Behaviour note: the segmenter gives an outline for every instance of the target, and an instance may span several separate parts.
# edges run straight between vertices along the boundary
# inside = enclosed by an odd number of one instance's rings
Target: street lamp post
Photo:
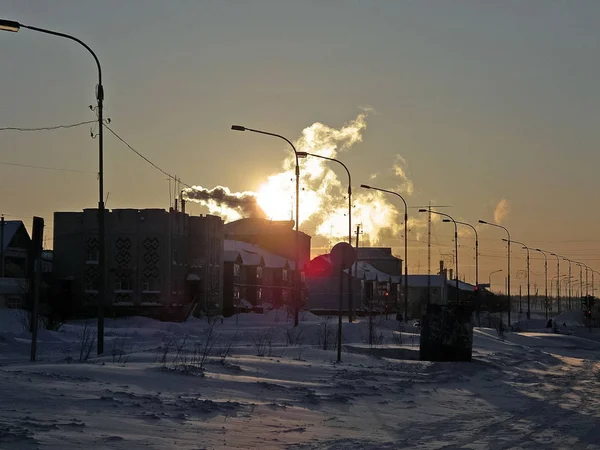
[[[545,303],[546,319],[548,319],[548,274],[547,257],[546,252],[540,249],[533,249],[536,251],[542,253],[544,257],[544,261],[545,265],[544,264],[545,274]]]
[[[407,226],[408,218],[408,211],[407,204],[403,196],[393,191],[388,190],[370,186],[369,185],[361,184],[361,188],[373,190],[382,192],[397,196],[401,199],[404,205],[404,287],[404,318],[405,322],[408,322],[408,273],[407,248],[408,224]]]
[[[102,72],[100,63],[98,58],[89,46],[79,39],[70,35],[41,28],[25,25],[15,21],[0,19],[0,30],[5,31],[17,32],[22,28],[68,39],[76,42],[85,48],[94,58],[98,72],[98,83],[96,91],[98,126],[98,157],[99,165],[98,174],[99,190],[98,213],[98,243],[99,247],[98,258],[99,275],[97,333],[97,354],[100,355],[104,352],[104,310],[106,298],[106,274],[105,231],[104,181],[103,158],[103,105],[104,93],[102,81]]]
[[[569,276],[568,291],[568,309],[572,311],[572,283],[571,264],[573,261],[568,258],[562,256],[563,260],[568,261],[569,265],[569,271],[568,278]]]
[[[479,317],[480,313],[479,296],[479,248],[478,233],[476,228],[472,225],[468,223],[460,221],[456,221],[457,224],[466,226],[471,228],[475,235],[475,275],[476,297],[476,311],[478,319],[478,323],[480,327]],[[443,219],[443,222],[450,222],[450,219]]]
[[[305,152],[298,152],[298,157],[305,158],[309,156],[338,163],[344,168],[348,176],[348,243],[352,246],[352,185],[350,172],[346,165],[340,160],[316,154]],[[348,298],[349,318],[349,322],[353,322],[353,288],[351,274],[351,267],[348,270]]]
[[[556,257],[557,261],[557,277],[556,275],[557,281],[557,315],[560,314],[561,310],[560,297],[560,284],[561,286],[560,279],[560,260],[561,256],[555,253],[550,253],[551,255]]]
[[[427,213],[427,212],[445,217],[454,224],[455,234],[454,233],[455,243],[455,266],[456,288],[456,300],[458,305],[460,299],[459,290],[459,281],[458,258],[458,229],[457,222],[450,215],[436,211],[432,211],[428,209],[419,209],[419,212],[423,212]]]
[[[516,243],[523,246],[522,247],[525,251],[526,249],[527,257],[527,314],[526,316],[528,320],[529,320],[531,316],[530,303],[530,251],[529,247],[524,244],[521,242],[514,240],[512,242]],[[505,239],[502,240],[506,241]]]
[[[497,273],[502,272],[502,269],[498,269],[498,270],[493,271],[489,274],[489,278],[488,282],[490,291],[491,291],[491,279],[493,274]]]
[[[579,297],[582,298],[583,296],[583,284],[582,267],[583,267],[582,263],[576,262],[574,263],[579,266],[580,270],[580,276],[579,274],[580,282]]]
[[[487,221],[479,220],[478,222],[482,224],[486,224],[494,227],[503,229],[507,234],[508,239],[506,240],[507,242],[507,287],[508,309],[508,325],[510,328],[511,322],[511,283],[510,285],[511,277],[510,267],[511,257],[510,246],[511,240],[510,233],[507,228],[501,225],[488,222]]]
[[[294,314],[294,326],[298,326],[299,320],[299,310],[301,298],[300,289],[300,278],[301,274],[300,267],[300,263],[299,224],[299,181],[300,177],[299,164],[299,156],[295,147],[291,141],[282,135],[238,125],[232,125],[231,129],[235,131],[247,131],[274,137],[281,139],[288,143],[291,147],[294,153],[295,161],[295,192],[296,196],[295,207],[296,211],[295,218],[295,268],[296,272],[295,281],[295,297]]]

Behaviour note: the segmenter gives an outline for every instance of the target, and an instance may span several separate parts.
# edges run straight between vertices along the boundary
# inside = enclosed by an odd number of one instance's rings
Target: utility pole
[[[4,239],[5,221],[4,216],[3,214],[0,218],[0,278],[3,278],[5,274],[5,260],[4,243]]]
[[[431,302],[431,200],[428,207],[428,294],[428,298],[427,303],[430,304]]]
[[[43,237],[44,219],[39,217],[33,217],[33,228],[31,245],[33,250],[30,253],[33,259],[33,272],[30,276],[32,291],[32,299],[31,334],[32,332],[31,343],[30,360],[35,362],[36,356],[39,309],[39,299],[41,276],[41,256]]]

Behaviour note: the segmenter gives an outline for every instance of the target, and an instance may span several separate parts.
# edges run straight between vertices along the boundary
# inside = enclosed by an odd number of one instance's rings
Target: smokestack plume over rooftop
[[[218,213],[225,216],[231,220],[235,220],[241,217],[249,217],[266,218],[265,213],[258,204],[256,195],[251,192],[232,193],[227,187],[217,186],[212,189],[207,189],[200,186],[194,186],[183,191],[183,195],[185,199],[203,204],[208,207],[211,212]]]

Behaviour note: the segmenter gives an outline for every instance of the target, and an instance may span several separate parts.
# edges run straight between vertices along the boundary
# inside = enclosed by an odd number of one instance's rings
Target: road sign
[[[350,268],[355,261],[357,256],[356,251],[349,243],[344,242],[340,242],[334,246],[330,253],[331,261],[334,265],[339,266],[343,266],[346,268]]]

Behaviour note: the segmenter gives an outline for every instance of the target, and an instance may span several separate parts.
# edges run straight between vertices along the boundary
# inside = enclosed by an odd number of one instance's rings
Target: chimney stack
[[[452,280],[453,278],[453,269],[449,269],[449,277],[448,279]]]
[[[182,191],[181,189],[179,199],[180,197],[181,211],[183,213],[185,213],[185,201],[183,197],[183,189]]]
[[[440,266],[439,273],[440,275],[444,274],[444,262],[445,261],[441,260],[439,262],[439,268]]]

